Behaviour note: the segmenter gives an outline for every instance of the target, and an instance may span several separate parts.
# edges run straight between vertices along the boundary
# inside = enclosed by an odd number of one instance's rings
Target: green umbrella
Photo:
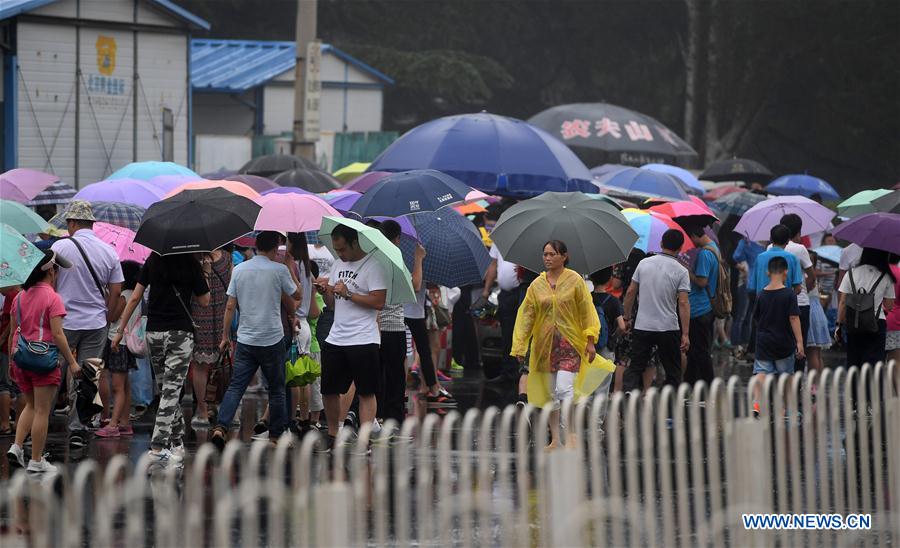
[[[865,190],[858,192],[849,198],[840,203],[837,207],[839,215],[850,218],[864,214],[879,211],[872,202],[878,198],[891,193],[892,191],[884,189],[876,189],[874,190]]]
[[[10,226],[14,229],[23,234],[32,234],[44,232],[48,229],[48,223],[33,211],[27,207],[20,203],[8,200],[0,200],[0,218],[2,222]]]
[[[4,223],[0,223],[0,288],[16,285],[21,285],[28,277],[44,256],[43,252],[26,240],[18,230]]]
[[[415,291],[412,285],[411,276],[404,263],[402,253],[399,248],[392,243],[378,230],[367,226],[355,220],[339,217],[324,216],[318,235],[319,239],[329,250],[332,254],[336,255],[332,246],[331,232],[338,225],[344,225],[357,231],[359,236],[359,243],[363,251],[372,255],[382,266],[389,276],[386,304],[398,304],[411,303],[416,301]]]
[[[605,201],[593,199],[579,192],[567,193],[547,192],[537,197],[523,201],[511,207],[503,213],[491,233],[491,237],[504,259],[535,272],[543,271],[542,247],[548,240],[562,240],[568,248],[569,268],[583,274],[589,274],[625,260],[638,239],[638,235],[621,212],[613,205]]]

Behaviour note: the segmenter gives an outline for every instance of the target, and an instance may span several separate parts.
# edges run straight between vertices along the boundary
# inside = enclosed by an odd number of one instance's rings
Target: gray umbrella
[[[504,212],[490,235],[504,259],[535,272],[543,271],[542,247],[548,240],[562,240],[568,248],[570,268],[582,274],[589,274],[626,260],[638,236],[627,220],[617,208],[606,201],[593,199],[579,192],[568,193],[548,192],[537,197],[518,203]]]

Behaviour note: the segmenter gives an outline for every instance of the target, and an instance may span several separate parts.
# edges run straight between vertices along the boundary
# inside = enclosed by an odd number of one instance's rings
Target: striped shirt
[[[386,304],[378,314],[378,320],[380,331],[385,332],[404,332],[406,328],[404,320],[404,309],[403,305],[392,305]]]

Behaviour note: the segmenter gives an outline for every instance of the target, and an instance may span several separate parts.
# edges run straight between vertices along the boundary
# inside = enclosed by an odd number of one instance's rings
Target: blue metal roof
[[[53,3],[59,0],[2,0],[0,3],[0,20],[7,19],[39,8]],[[210,24],[203,19],[193,14],[169,0],[146,0],[157,7],[182,20],[205,30],[210,30]]]
[[[295,67],[296,61],[296,49],[294,41],[259,41],[194,39],[191,45],[192,84],[194,89],[200,91],[241,92],[258,86]],[[392,79],[370,66],[329,44],[323,44],[321,50],[323,54],[332,54],[389,85],[395,83]]]

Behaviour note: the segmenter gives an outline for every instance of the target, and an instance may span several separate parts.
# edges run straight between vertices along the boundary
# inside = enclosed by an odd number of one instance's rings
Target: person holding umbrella
[[[545,270],[529,287],[516,319],[511,354],[522,364],[530,343],[530,369],[528,379],[528,399],[532,404],[540,406],[549,401],[554,401],[554,409],[550,415],[551,442],[547,449],[560,448],[560,402],[575,396],[576,376],[583,365],[593,362],[596,354],[595,343],[599,335],[600,323],[597,312],[582,276],[566,267],[569,261],[568,249],[564,241],[550,240],[543,247],[543,259]],[[567,446],[575,443],[571,432]]]

